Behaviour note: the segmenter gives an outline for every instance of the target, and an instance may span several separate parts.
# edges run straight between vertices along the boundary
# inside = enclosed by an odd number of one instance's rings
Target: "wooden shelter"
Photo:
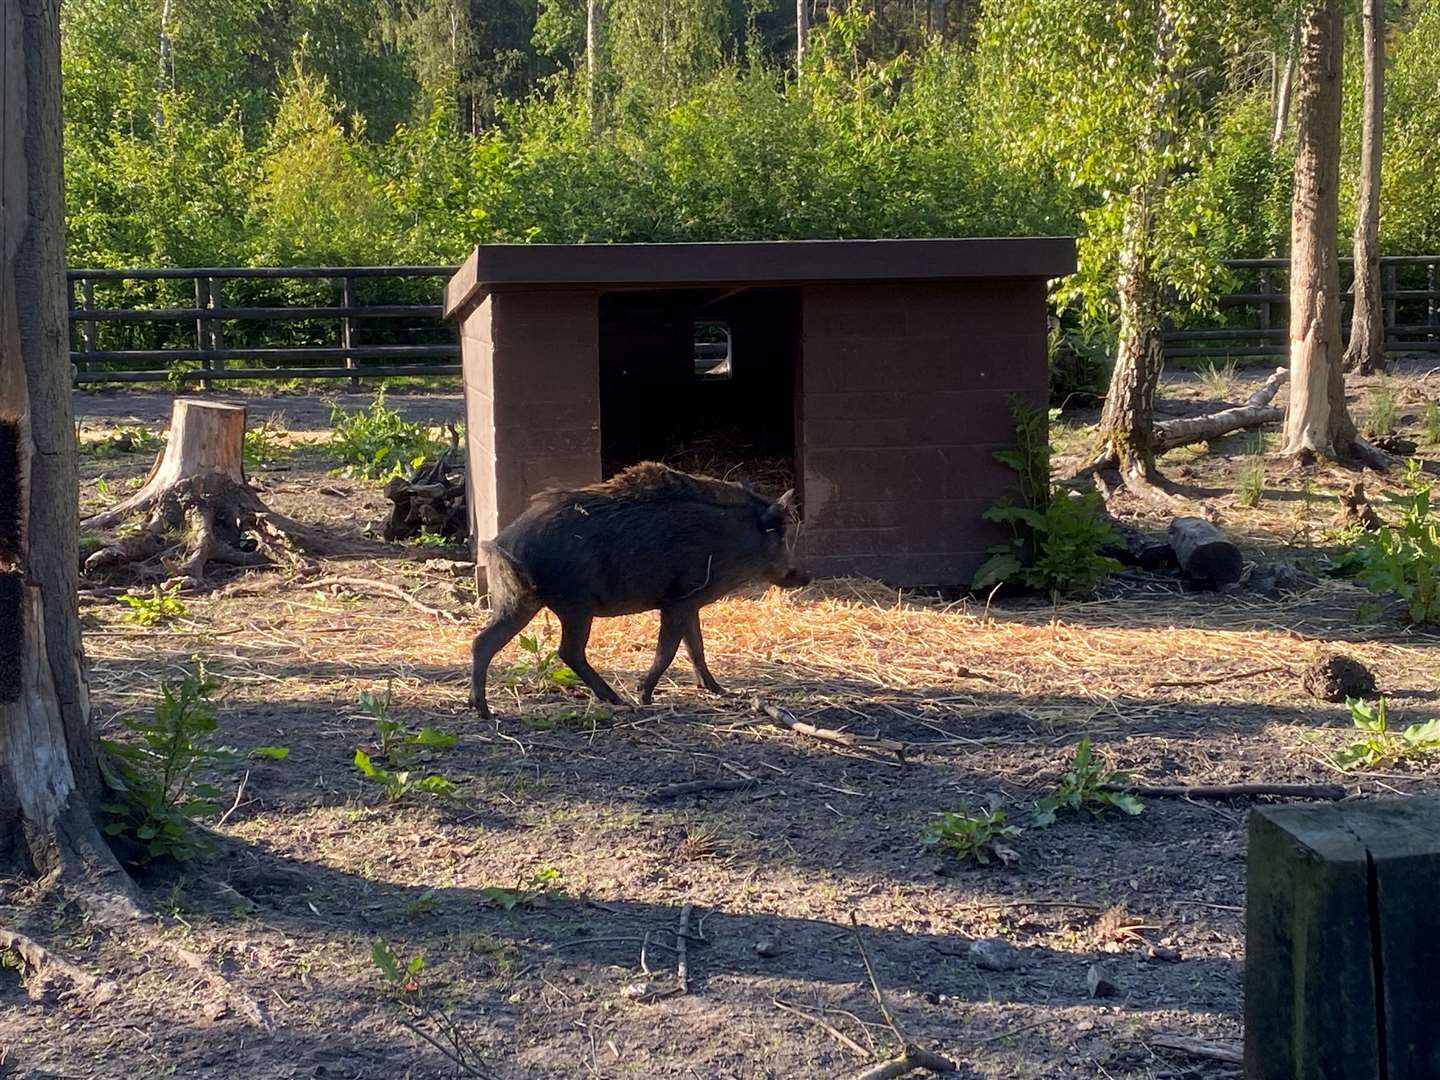
[[[1071,238],[1035,238],[592,245],[497,245],[477,247],[446,287],[446,313],[461,324],[472,534],[492,538],[542,488],[593,483],[639,460],[663,459],[678,447],[721,430],[746,443],[748,452],[791,460],[802,513],[801,554],[817,576],[864,575],[905,586],[966,584],[990,544],[1005,535],[980,516],[1015,480],[992,454],[1013,439],[1008,400],[1016,395],[1042,408],[1047,401],[1046,282],[1075,270],[1075,245]]]

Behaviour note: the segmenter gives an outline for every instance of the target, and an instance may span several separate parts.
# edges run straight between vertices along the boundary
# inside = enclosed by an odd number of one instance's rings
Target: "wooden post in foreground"
[[[1440,957],[1440,800],[1419,799],[1263,807],[1250,815],[1246,925],[1245,1080],[1423,1080],[1440,1076],[1440,1024],[1435,1021],[1435,989]]]

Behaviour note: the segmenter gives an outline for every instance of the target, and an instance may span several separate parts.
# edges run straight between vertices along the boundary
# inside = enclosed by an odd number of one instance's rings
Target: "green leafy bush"
[[[364,778],[377,784],[383,789],[389,802],[394,803],[415,792],[450,798],[458,795],[458,786],[443,775],[421,768],[416,756],[423,750],[446,750],[458,745],[458,736],[424,725],[416,732],[391,716],[392,696],[388,684],[382,697],[367,690],[360,695],[359,705],[376,723],[377,743],[373,757],[362,748],[355,751],[353,762]],[[384,765],[376,763],[376,758],[384,760]]]
[[[1022,830],[1017,826],[1007,824],[1005,810],[996,808],[971,816],[968,807],[962,806],[958,812],[947,812],[928,827],[924,839],[925,844],[949,852],[964,860],[972,860],[985,866],[995,859],[1012,862],[1014,856],[1002,842],[1020,834]]]
[[[1063,776],[1054,793],[1039,801],[1033,819],[1034,826],[1045,827],[1054,823],[1057,811],[1062,809],[1077,810],[1085,809],[1098,816],[1112,807],[1130,815],[1139,815],[1144,807],[1140,799],[1119,789],[1130,781],[1126,772],[1108,770],[1094,758],[1088,735],[1079,741],[1070,767]]]
[[[1409,621],[1416,625],[1440,624],[1440,524],[1432,514],[1431,501],[1432,481],[1425,477],[1419,462],[1412,458],[1406,464],[1403,493],[1386,492],[1386,500],[1400,511],[1399,524],[1382,523],[1379,528],[1351,532],[1351,552],[1341,563],[1359,567],[1359,579],[1374,593],[1397,595],[1406,605]]]
[[[1440,752],[1440,718],[1409,725],[1397,733],[1389,728],[1387,701],[1382,697],[1373,705],[1358,699],[1346,699],[1354,727],[1363,733],[1361,738],[1351,744],[1335,756],[1336,765],[1345,770],[1372,767],[1391,761]]]
[[[416,467],[442,449],[442,444],[431,436],[429,428],[424,424],[408,421],[385,404],[385,394],[383,386],[368,409],[350,413],[335,404],[331,405],[330,419],[333,430],[330,446],[347,474],[372,479],[385,479]]]
[[[121,620],[143,626],[151,626],[189,615],[188,608],[179,597],[179,584],[175,583],[162,590],[160,586],[152,586],[150,594],[140,594],[130,591],[120,595],[119,601],[132,609],[121,616]]]

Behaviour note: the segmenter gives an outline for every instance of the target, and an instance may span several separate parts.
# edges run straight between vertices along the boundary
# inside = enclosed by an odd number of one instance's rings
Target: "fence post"
[[[344,358],[345,367],[353,371],[356,367],[355,358],[348,351],[353,345],[353,330],[351,318],[348,312],[353,303],[353,291],[352,278],[347,276],[342,279],[341,302],[347,313],[341,318],[340,329],[341,345],[346,351]],[[351,375],[350,380],[351,390],[358,390],[360,386],[360,378],[356,375]]]
[[[1427,334],[1427,340],[1434,341],[1437,336],[1434,329],[1440,322],[1440,303],[1437,303],[1437,268],[1435,263],[1428,263],[1427,268],[1427,291],[1431,294],[1427,299],[1427,324],[1431,329]]]
[[[208,343],[208,320],[202,315],[196,315],[196,349],[202,353],[200,362],[202,371],[208,373],[212,366]],[[195,305],[198,310],[208,307],[208,285],[205,279],[197,275],[193,280]],[[203,374],[200,381],[201,388],[208,391],[212,388],[212,381]]]
[[[1271,304],[1268,298],[1261,300],[1259,307],[1259,326],[1262,331],[1268,331],[1271,327]],[[1261,269],[1259,276],[1259,293],[1268,295],[1271,291],[1271,277],[1268,269]],[[1268,338],[1262,338],[1262,344],[1268,342]]]
[[[207,281],[208,306],[212,311],[224,306],[223,299],[223,280],[212,277]],[[208,322],[208,336],[211,349],[218,350],[224,349],[224,336],[223,321],[212,317]],[[226,368],[226,361],[218,356],[213,363],[221,372]]]
[[[1395,326],[1397,322],[1396,301],[1393,295],[1397,288],[1397,268],[1392,264],[1384,267],[1382,263],[1381,285],[1384,308],[1382,344],[1382,352],[1391,347]]]

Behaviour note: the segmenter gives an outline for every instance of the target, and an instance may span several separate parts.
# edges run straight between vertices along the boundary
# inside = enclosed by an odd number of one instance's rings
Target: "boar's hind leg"
[[[488,718],[490,714],[486,698],[486,689],[488,668],[494,656],[527,625],[539,610],[540,605],[529,602],[522,602],[511,610],[498,609],[493,611],[489,623],[475,635],[472,644],[472,683],[470,703],[482,717]]]
[[[686,613],[675,609],[662,609],[656,654],[650,668],[640,683],[640,703],[646,705],[651,703],[656,685],[673,661],[686,627]]]
[[[585,653],[594,617],[589,614],[563,613],[557,611],[561,624],[561,640],[557,651],[559,658],[578,675],[600,700],[611,704],[620,705],[624,702],[588,662]]]
[[[713,693],[724,695],[725,691],[712,675],[706,663],[698,609],[690,612],[684,625],[683,639],[694,669],[697,685]]]

